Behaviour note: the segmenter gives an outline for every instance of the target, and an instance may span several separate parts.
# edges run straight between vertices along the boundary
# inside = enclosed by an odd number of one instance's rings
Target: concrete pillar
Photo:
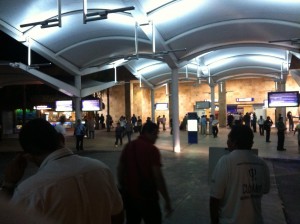
[[[173,151],[175,152],[179,152],[181,151],[180,146],[179,119],[179,98],[178,93],[179,95],[178,86],[178,69],[172,69],[172,93],[171,97],[172,99],[172,116],[173,136],[172,134],[173,140]]]
[[[277,107],[275,113],[275,123],[278,120],[280,113],[283,118],[283,121],[285,124],[286,120],[286,107]],[[282,80],[278,81],[275,81],[275,86],[276,84],[275,88],[277,92],[284,92],[286,88],[285,89],[285,84],[287,84],[283,81]]]
[[[173,114],[172,105],[173,104],[172,101],[172,84],[170,83],[166,84],[168,85],[168,93],[169,109],[169,124],[170,130],[172,126],[173,127],[170,121],[170,118],[171,120]]]
[[[221,127],[226,127],[227,121],[227,115],[226,98],[226,83],[224,82],[220,82],[219,84],[218,82],[218,86],[219,100],[218,98],[219,106],[219,117],[218,115],[219,125]]]
[[[131,109],[131,84],[130,82],[126,80],[124,88],[125,102],[124,101],[125,105],[125,115],[126,119],[129,118],[131,118],[132,114]]]
[[[214,115],[215,117],[215,85],[210,85],[211,93],[211,115]]]
[[[74,102],[75,100],[75,114],[76,120],[79,119],[81,119],[81,97],[75,97]],[[75,87],[79,90],[81,90],[81,76],[77,75],[79,76],[75,76]]]
[[[155,114],[155,102],[154,89],[152,89],[150,90],[151,98],[151,120],[155,123],[156,123]]]
[[[211,99],[211,116],[212,114],[215,118],[215,85],[210,85]],[[209,122],[208,129],[208,134],[211,135],[212,133],[212,126],[211,122]]]

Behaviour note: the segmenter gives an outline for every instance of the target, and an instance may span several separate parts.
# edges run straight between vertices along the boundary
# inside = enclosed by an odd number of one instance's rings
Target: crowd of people
[[[63,126],[64,118],[62,117],[60,126],[54,127],[47,121],[41,118],[31,120],[24,125],[19,134],[19,141],[23,150],[7,165],[0,193],[0,205],[7,203],[7,207],[12,213],[21,210],[17,217],[11,217],[11,221],[22,215],[25,222],[29,216],[38,223],[106,223],[119,224],[124,223],[124,211],[125,209],[127,223],[138,223],[143,220],[147,223],[162,223],[162,215],[159,202],[159,194],[165,199],[166,214],[170,214],[172,210],[171,202],[161,168],[162,164],[160,153],[155,144],[158,134],[158,125],[149,120],[144,123],[138,138],[127,143],[123,149],[118,168],[118,184],[109,167],[98,160],[81,156],[66,148],[64,138],[65,131]],[[34,163],[39,169],[35,174],[23,180],[23,176],[29,162]],[[74,134],[82,137],[86,131],[80,119],[78,118]],[[83,150],[79,139],[77,139],[79,150]],[[134,122],[138,123],[138,117]],[[141,188],[140,184],[146,185]]]
[[[49,122],[40,118],[29,121],[22,128],[19,134],[19,141],[23,151],[17,155],[6,167],[0,194],[0,206],[7,204],[6,209],[11,211],[6,214],[13,214],[17,211],[21,210],[15,218],[24,215],[24,220],[34,219],[41,223],[100,223],[115,224],[128,223],[138,224],[142,221],[146,224],[161,224],[163,219],[163,214],[170,216],[173,211],[172,202],[162,170],[162,158],[159,150],[155,145],[159,132],[159,126],[162,122],[152,122],[149,117],[144,124],[140,117],[135,115],[127,119],[123,116],[116,122],[115,133],[116,139],[115,146],[122,145],[122,138],[126,135],[128,140],[122,149],[117,168],[117,178],[114,177],[109,167],[101,161],[76,154],[65,146],[65,137],[66,131],[64,127],[65,117],[60,117],[60,124],[54,127]],[[263,223],[261,207],[261,199],[263,195],[268,193],[270,189],[270,176],[268,167],[265,162],[251,151],[256,130],[253,126],[254,122],[249,113],[243,120],[230,125],[230,130],[227,141],[227,147],[230,153],[222,157],[217,163],[210,181],[210,211],[211,223]],[[79,118],[74,129],[77,150],[83,150],[83,139],[86,134],[92,139],[94,129],[89,128],[89,118],[84,125]],[[270,129],[274,122],[268,116],[265,121],[261,115],[256,121],[260,128],[260,135],[266,135],[266,142],[270,141]],[[278,133],[278,150],[284,150],[284,134],[287,128],[283,121],[283,117],[279,116],[275,123]],[[28,162],[35,164],[39,168],[36,173],[27,178],[23,178]],[[210,116],[208,120],[211,125],[211,132],[214,137],[218,136],[218,121],[215,116]],[[300,123],[293,129],[295,135],[298,131],[298,138],[300,146]],[[159,197],[163,199],[165,212],[163,213],[160,207]],[[130,136],[134,132],[140,133],[137,139],[131,140]],[[92,123],[95,129],[98,124]],[[203,116],[203,120],[207,121],[207,117]],[[99,120],[99,127],[103,127]]]
[[[281,113],[278,116],[275,122],[275,124],[269,115],[264,120],[263,116],[260,116],[258,120],[255,112],[251,113],[248,113],[248,112],[244,115],[240,114],[236,115],[229,113],[227,117],[227,125],[230,129],[233,125],[239,125],[243,124],[252,128],[253,132],[256,133],[257,124],[259,128],[259,133],[261,136],[265,136],[265,139],[267,143],[271,142],[270,139],[270,135],[272,126],[274,125],[277,130],[277,149],[278,151],[282,151],[286,150],[284,147],[285,135],[287,131],[287,129],[290,131],[288,132],[294,132],[294,135],[298,130],[298,141],[300,137],[298,125],[295,129],[294,126],[294,118],[296,118],[292,115],[291,111],[288,111],[286,115],[286,119],[288,123],[288,129],[286,125],[284,122],[284,118]],[[299,119],[300,121],[300,116]]]
[[[280,113],[274,123],[270,116],[268,116],[265,119],[261,114],[258,118],[255,112],[246,112],[245,114],[239,113],[227,113],[227,127],[231,129],[234,125],[246,125],[252,129],[253,133],[257,133],[257,127],[260,136],[265,136],[265,140],[267,143],[271,142],[270,138],[273,125],[275,125],[277,132],[277,150],[282,151],[286,150],[284,147],[285,135],[287,131],[296,133],[298,131],[299,147],[300,145],[300,137],[299,130],[300,126],[294,127],[294,120],[296,117],[292,115],[291,111],[288,111],[286,115],[286,119],[288,123],[288,128],[286,128],[286,123],[285,125],[283,117]],[[205,136],[208,135],[212,135],[215,139],[218,135],[218,128],[219,122],[217,116],[211,115],[208,117],[207,115],[203,115],[197,118],[198,122],[198,129],[200,134]],[[180,125],[180,130],[187,130],[188,121],[188,114],[186,114],[182,121]],[[160,116],[157,118],[160,119]]]
[[[122,149],[117,168],[117,177],[114,178],[110,168],[101,161],[76,154],[65,146],[63,133],[43,119],[39,118],[27,122],[22,128],[19,135],[19,142],[24,151],[18,154],[6,167],[1,192],[3,203],[7,203],[7,208],[21,209],[24,213],[18,213],[19,217],[24,215],[24,221],[27,216],[34,217],[41,223],[105,223],[110,224],[132,223],[161,224],[163,219],[163,214],[167,216],[171,215],[173,211],[172,202],[162,170],[162,158],[159,150],[155,145],[159,133],[159,129],[157,124],[148,119],[142,126],[140,135],[135,139],[126,143]],[[268,193],[270,189],[270,177],[268,168],[264,161],[251,152],[254,134],[250,127],[246,125],[233,125],[228,137],[227,146],[231,153],[222,157],[217,164],[211,179],[210,204],[211,223],[247,223],[262,223],[261,202],[262,195]],[[27,178],[22,179],[29,161],[39,167],[36,173]],[[161,209],[159,200],[160,196],[164,201],[165,213]],[[120,122],[117,122],[117,127],[121,127]],[[82,125],[78,119],[78,126]]]
[[[74,135],[76,138],[76,147],[77,151],[83,150],[83,145],[84,139],[95,139],[95,130],[105,129],[109,132],[114,129],[115,135],[115,146],[117,147],[123,144],[123,137],[126,135],[129,143],[131,141],[131,137],[133,133],[137,133],[141,134],[142,126],[142,120],[140,116],[133,114],[131,118],[126,118],[125,116],[121,116],[117,122],[115,127],[113,124],[114,122],[111,115],[106,115],[106,120],[102,113],[100,116],[96,113],[95,119],[94,116],[85,116],[83,120],[77,118],[74,128]],[[66,131],[63,125],[65,121],[65,117],[61,116],[59,120],[60,122],[54,127],[65,136]]]

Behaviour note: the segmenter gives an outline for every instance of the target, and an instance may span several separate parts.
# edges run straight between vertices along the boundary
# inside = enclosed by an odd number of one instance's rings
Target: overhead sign
[[[236,98],[236,102],[250,102],[254,101],[254,98]]]
[[[210,102],[208,101],[196,101],[195,108],[198,109],[206,109],[210,108]]]
[[[46,105],[36,105],[38,106],[34,106],[33,109],[38,110],[48,110],[52,109],[52,108]]]

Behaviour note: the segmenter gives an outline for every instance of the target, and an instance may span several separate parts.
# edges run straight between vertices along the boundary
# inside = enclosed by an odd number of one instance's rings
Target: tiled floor
[[[172,150],[172,138],[169,132],[160,132],[159,138],[156,144],[161,150],[162,157],[164,166],[163,170],[169,190],[173,205],[175,210],[171,217],[163,219],[165,224],[192,224],[209,223],[209,184],[208,180],[209,162],[209,147],[226,147],[228,129],[224,128],[220,128],[219,138],[214,138],[210,135],[202,136],[198,135],[198,144],[188,144],[187,139],[187,132],[180,131],[181,147],[181,153],[174,153]],[[254,141],[254,148],[258,148],[258,155],[266,159],[271,171],[272,187],[271,191],[268,195],[264,196],[262,201],[263,209],[263,214],[266,224],[283,224],[287,223],[283,210],[283,205],[279,196],[271,159],[275,159],[300,160],[299,150],[297,144],[297,137],[290,133],[286,133],[286,142],[285,147],[287,151],[276,151],[277,137],[274,129],[272,130],[271,137],[271,143],[266,143],[264,137],[256,133]],[[85,151],[80,154],[101,160],[111,167],[112,171],[116,173],[116,167],[122,147],[114,147],[114,132],[107,132],[104,130],[97,130],[95,139],[85,139],[84,146]],[[11,136],[4,139],[0,144],[0,152],[10,152],[20,150],[15,136]],[[66,139],[67,146],[75,151],[75,140],[70,131]],[[5,154],[1,153],[0,166],[3,167],[6,161]],[[297,207],[300,207],[298,201],[295,201]],[[124,138],[124,145],[127,141],[126,136]],[[138,135],[134,134],[133,139]]]

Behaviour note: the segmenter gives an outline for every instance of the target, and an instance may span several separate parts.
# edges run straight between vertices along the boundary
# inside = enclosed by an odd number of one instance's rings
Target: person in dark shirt
[[[273,124],[273,122],[269,116],[267,116],[267,118],[264,123],[264,128],[266,132],[266,142],[270,142],[270,137],[271,127]]]
[[[123,131],[123,129],[120,125],[120,121],[119,123],[118,121],[117,126],[115,129],[115,135],[116,139],[115,143],[115,147],[118,147],[118,143],[120,140],[120,145],[122,145]]]
[[[284,122],[283,121],[283,117],[280,117],[278,121],[276,122],[277,134],[278,137],[277,150],[281,151],[286,150],[284,147],[285,136],[285,132],[287,128],[286,127]]]
[[[245,125],[250,127],[251,118],[249,113],[247,111],[243,118],[243,120],[245,124]]]
[[[232,128],[233,123],[234,119],[234,116],[232,114],[228,114],[227,119],[227,126],[228,124],[229,128]]]
[[[160,152],[154,144],[158,136],[158,125],[148,120],[143,126],[141,135],[135,140],[128,143],[123,150],[118,165],[118,179],[120,190],[123,195],[124,204],[126,215],[127,223],[132,223],[136,224],[141,223],[142,219],[147,224],[162,224],[162,217],[159,200],[159,192],[165,201],[165,209],[167,216],[172,212],[171,204],[165,181],[161,169],[161,159]]]

